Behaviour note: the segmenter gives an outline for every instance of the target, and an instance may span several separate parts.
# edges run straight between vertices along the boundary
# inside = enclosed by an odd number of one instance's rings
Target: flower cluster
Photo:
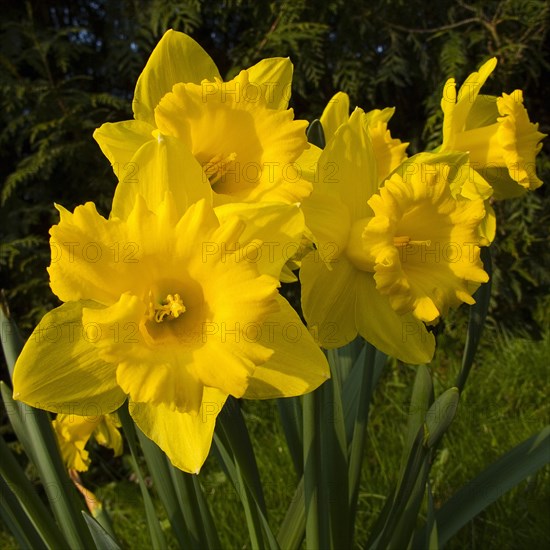
[[[451,307],[473,302],[472,293],[488,279],[480,259],[480,247],[489,245],[494,235],[494,217],[488,202],[491,195],[508,196],[498,185],[535,189],[540,183],[530,168],[543,137],[528,119],[520,92],[494,99],[477,93],[496,63],[490,61],[467,80],[456,99],[453,79],[446,84],[442,105],[445,117],[442,145],[435,151],[407,157],[407,144],[392,137],[387,127],[394,109],[349,112],[349,98],[337,93],[321,117],[327,146],[322,150],[306,141],[306,121],[296,120],[288,104],[293,68],[288,58],[265,59],[225,82],[208,54],[188,36],[169,30],[154,50],[137,83],[133,102],[134,120],[105,124],[93,134],[119,178],[108,219],[100,215],[91,201],[70,212],[59,205],[60,222],[51,229],[52,262],[49,268],[51,289],[65,303],[42,318],[19,358],[14,375],[14,397],[59,414],[56,423],[62,442],[77,441],[80,470],[87,466],[83,446],[95,429],[82,435],[75,424],[67,427],[65,414],[86,416],[91,407],[102,415],[112,413],[128,399],[130,414],[140,429],[163,449],[176,467],[197,474],[208,455],[216,419],[228,397],[261,399],[302,395],[315,389],[329,377],[328,363],[320,348],[338,348],[360,335],[389,355],[413,364],[431,361],[436,343],[429,329]],[[277,289],[299,266],[305,324]]]

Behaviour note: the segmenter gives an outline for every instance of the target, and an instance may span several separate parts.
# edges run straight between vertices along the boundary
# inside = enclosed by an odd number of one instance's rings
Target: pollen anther
[[[157,323],[160,323],[166,319],[171,320],[177,318],[186,311],[186,309],[179,294],[172,295],[168,294],[166,298],[165,303],[155,307],[154,310],[154,318]]]

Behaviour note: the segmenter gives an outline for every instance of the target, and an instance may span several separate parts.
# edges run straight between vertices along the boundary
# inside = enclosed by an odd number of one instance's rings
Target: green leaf
[[[274,536],[268,523],[254,494],[243,480],[238,470],[238,465],[234,462],[229,449],[229,445],[225,438],[225,436],[221,431],[214,434],[214,447],[223,468],[241,499],[247,517],[248,527],[253,548],[259,547],[261,540],[257,537],[258,531],[256,526],[261,525],[266,536],[267,547],[271,550],[280,550],[280,546]]]
[[[277,399],[277,404],[281,421],[287,444],[297,475],[300,476],[303,474],[303,426],[302,411],[299,397],[291,397]]]
[[[50,514],[40,499],[31,483],[25,475],[4,439],[0,436],[0,470],[2,485],[2,507],[6,506],[6,512],[12,520],[14,526],[18,527],[14,534],[18,532],[23,536],[35,541],[38,534],[45,545],[51,548],[68,548],[67,543]],[[24,530],[29,522],[32,524],[30,530]],[[11,506],[7,507],[11,500]]]
[[[17,326],[9,314],[8,306],[2,293],[0,300],[0,322],[2,347],[10,375],[10,377],[13,377],[13,370],[17,359],[24,345],[24,341]]]
[[[488,282],[480,286],[473,296],[477,303],[470,306],[468,328],[461,369],[456,381],[455,385],[461,393],[473,364],[474,358],[480,341],[488,311],[490,301],[492,285],[492,265],[490,247],[481,247],[480,252],[485,271],[488,273],[490,278]]]
[[[197,498],[196,490],[197,488],[194,483],[195,476],[184,472],[170,464],[168,466],[179,504],[185,520],[190,537],[190,547],[197,550],[208,547],[208,543],[206,535],[205,524]]]
[[[239,402],[234,398],[230,396],[227,400],[217,420],[216,428],[223,431],[232,452],[248,487],[254,494],[256,502],[260,505],[263,514],[267,515],[264,495],[257,464],[249,434],[241,411]]]
[[[0,519],[11,532],[21,548],[31,548],[41,550],[47,548],[43,540],[32,523],[20,504],[18,499],[11,490],[2,476],[0,474],[0,494],[3,496],[0,499]]]
[[[321,503],[320,508],[320,522],[325,524],[328,529],[330,548],[349,547],[348,541],[350,532],[349,526],[348,465],[348,446],[346,437],[340,385],[336,367],[331,364],[331,377],[317,390],[320,400],[320,407],[318,421],[318,434],[320,446],[320,457],[321,471],[319,493]]]
[[[137,434],[143,454],[147,463],[148,469],[153,479],[154,486],[164,506],[174,534],[181,547],[191,547],[191,539],[182,513],[182,509],[179,504],[177,495],[173,484],[169,466],[164,453],[154,442],[147,437],[139,429],[135,429]]]
[[[93,539],[98,550],[120,550],[120,547],[107,531],[92,517],[87,513],[83,511],[82,514],[87,524]]]
[[[137,442],[136,427],[129,413],[127,401],[118,410],[118,415],[131,452],[131,455],[133,468],[138,480],[146,514],[147,523],[152,544],[154,550],[164,550],[167,548],[165,538],[155,511],[154,505],[150,495],[142,473],[138,463],[138,447]]]
[[[404,447],[403,466],[420,428],[425,423],[426,415],[434,400],[434,395],[432,379],[428,368],[424,365],[419,365],[417,368],[409,409],[409,413]]]
[[[69,545],[79,547],[92,544],[92,539],[80,514],[82,507],[78,494],[68,476],[60,454],[56,438],[52,428],[49,414],[22,403],[15,403],[4,387],[2,392],[8,411],[12,411],[14,422],[13,427],[25,450],[37,469],[57,521]],[[7,305],[3,299],[0,305],[0,323],[3,330],[2,345],[10,373],[11,375],[17,358],[24,344],[14,320],[8,314]],[[8,333],[4,332],[4,327],[8,327]]]
[[[296,550],[300,547],[304,537],[305,527],[305,507],[304,484],[304,477],[302,476],[298,484],[295,492],[280,527],[277,535],[277,539],[280,547],[286,550]]]
[[[326,539],[322,541],[321,529],[327,530],[326,517],[320,522],[319,492],[321,484],[320,444],[318,431],[319,401],[321,396],[315,391],[303,396],[303,420],[304,426],[303,430],[304,436],[303,442],[304,464],[304,487],[306,548],[320,548],[321,541],[326,545]]]
[[[349,472],[348,476],[349,490],[349,519],[350,541],[353,537],[360,483],[360,477],[367,432],[367,428],[370,406],[374,390],[386,363],[387,356],[368,343],[365,343],[354,364],[344,387],[342,396],[345,412],[347,439],[350,443],[349,452]]]
[[[439,548],[443,547],[459,530],[489,505],[495,501],[506,492],[550,462],[550,424],[540,432],[521,443],[505,454],[464,486],[443,505],[435,514],[439,538]]]

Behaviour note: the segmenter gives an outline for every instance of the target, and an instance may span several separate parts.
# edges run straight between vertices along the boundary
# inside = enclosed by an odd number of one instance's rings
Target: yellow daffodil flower
[[[441,105],[444,114],[443,133],[443,142],[439,151],[462,151],[469,152],[471,165],[495,188],[493,198],[498,199],[510,198],[538,188],[543,182],[537,177],[535,158],[542,147],[541,140],[546,136],[538,131],[538,125],[530,122],[528,114],[523,104],[523,94],[521,90],[516,90],[510,94],[503,93],[501,97],[480,95],[479,91],[496,66],[497,62],[496,58],[492,58],[480,67],[479,71],[471,74],[456,93],[456,81],[452,78],[445,83]]]
[[[121,456],[123,449],[122,437],[118,429],[120,425],[114,415],[79,416],[72,414],[59,414],[52,423],[57,438],[64,463],[68,469],[80,471],[87,471],[90,464],[89,454],[85,447],[92,436],[99,444],[114,451],[115,456]]]
[[[103,125],[93,135],[112,164],[120,181],[139,176],[140,165],[133,157],[140,147],[154,138],[153,133],[158,129],[165,135],[177,138],[191,151],[204,169],[204,178],[213,187],[215,203],[269,201],[291,203],[298,202],[311,192],[311,184],[302,177],[298,159],[308,145],[305,133],[307,122],[294,120],[293,110],[288,108],[293,68],[289,58],[264,59],[227,82],[223,81],[213,61],[203,49],[187,35],[170,30],[163,37],[154,50],[136,85],[133,106],[135,120]]]
[[[201,168],[192,157],[181,165],[168,162],[182,144],[160,137],[142,151],[143,181],[119,183],[110,219],[99,216],[93,203],[77,207],[73,214],[59,206],[61,221],[51,229],[52,262],[49,269],[52,290],[65,304],[44,316],[23,349],[14,371],[14,397],[34,406],[59,413],[85,415],[90,406],[102,414],[113,412],[128,398],[130,414],[142,431],[163,449],[176,467],[189,472],[198,472],[209,452],[216,417],[228,395],[247,398],[270,398],[303,394],[314,389],[330,376],[326,359],[290,305],[278,293],[278,275],[288,256],[283,251],[298,249],[304,225],[303,216],[297,205],[273,204],[227,204],[214,209],[209,203],[210,193],[192,203],[206,189],[200,177],[196,187],[190,179]]]
[[[318,181],[311,196],[304,203],[306,222],[316,238],[317,251],[303,258],[300,274],[304,317],[325,348],[341,347],[359,334],[386,353],[411,364],[431,361],[436,342],[423,323],[432,323],[451,306],[463,302],[472,303],[471,292],[488,278],[479,259],[479,240],[477,229],[485,214],[482,200],[454,199],[451,187],[463,188],[473,173],[464,155],[426,155],[409,159],[379,188],[380,177],[377,160],[387,161],[391,141],[373,139],[369,130],[369,116],[357,108],[347,123],[341,126],[322,153],[319,163],[321,174],[326,165],[337,165],[337,173]]]

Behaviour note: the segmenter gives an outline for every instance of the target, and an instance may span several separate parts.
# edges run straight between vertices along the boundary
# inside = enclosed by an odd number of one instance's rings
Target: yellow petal
[[[487,246],[492,243],[496,235],[496,215],[494,209],[489,202],[490,201],[485,201],[484,207],[485,205],[486,214],[481,223],[479,228],[480,242],[480,246]]]
[[[278,301],[281,309],[267,319],[255,334],[249,334],[249,338],[254,338],[266,347],[275,350],[273,356],[265,363],[255,369],[244,397],[250,399],[263,399],[296,396],[312,391],[330,377],[330,371],[325,356],[320,350],[319,345],[305,327],[296,313],[284,298],[279,296]]]
[[[223,406],[227,397],[224,393],[212,388],[205,388],[203,400],[199,413],[195,415],[173,411],[164,405],[154,405],[130,402],[129,406],[130,414],[140,429],[164,451],[174,466],[186,472],[198,474],[208,455],[212,440],[216,418]]]
[[[496,66],[497,62],[496,58],[492,58],[482,65],[478,72],[474,72],[470,74],[461,87],[457,96],[455,80],[450,78],[445,85],[441,102],[441,106],[444,114],[443,133],[443,141],[442,150],[452,150],[454,147],[454,139],[455,135],[465,130],[467,122],[470,112],[483,85]]]
[[[132,158],[132,162],[137,168],[134,178],[121,180],[115,191],[111,216],[126,220],[133,208],[137,195],[143,196],[150,210],[157,212],[159,205],[164,201],[167,191],[172,194],[176,207],[177,214],[181,217],[191,204],[205,198],[211,205],[212,195],[209,183],[201,167],[186,146],[174,137],[162,135],[157,130],[156,138],[144,144]]]
[[[373,278],[370,273],[360,273],[357,278],[357,301],[355,311],[355,316],[359,333],[369,342],[388,355],[410,364],[418,364],[431,362],[435,349],[435,340],[433,335],[427,331],[425,325],[411,314],[400,315],[395,312],[390,305],[387,297],[382,295],[378,292]]]
[[[350,102],[348,94],[341,92],[337,92],[329,101],[322,114],[320,119],[323,129],[326,144],[333,137],[336,131],[340,126],[348,121],[349,117]]]
[[[283,110],[288,108],[288,104],[291,94],[291,87],[293,71],[293,65],[289,58],[268,58],[263,60],[246,70],[249,74],[249,85],[253,87],[247,93],[248,97],[255,97],[254,93],[263,93],[266,103],[269,108]]]
[[[46,314],[34,331],[24,347],[16,363],[13,380],[14,386],[14,398],[22,401],[34,407],[45,409],[53,412],[89,416],[104,414],[114,411],[122,404],[126,397],[116,381],[116,367],[99,358],[93,342],[96,337],[95,327],[82,326],[82,307],[99,307],[91,302],[69,302]]]
[[[73,214],[58,205],[61,218],[59,224],[50,228],[51,264],[48,269],[52,291],[63,301],[76,301],[82,299],[91,299],[106,305],[112,304],[125,292],[134,285],[130,282],[139,279],[138,269],[140,256],[139,244],[131,240],[125,227],[119,220],[107,220],[98,214],[93,202],[77,207]]]
[[[336,191],[330,192],[324,192],[315,188],[311,195],[305,199],[302,207],[308,228],[313,235],[317,248],[316,254],[320,256],[323,261],[329,264],[335,261],[346,248],[351,227],[350,213],[348,208],[341,200]]]
[[[368,125],[368,131],[377,165],[378,180],[380,184],[405,160],[408,143],[403,143],[398,139],[392,137],[387,125],[395,110],[394,108],[386,108],[382,110],[375,109],[365,114],[365,120]]]
[[[305,226],[303,214],[297,205],[290,205],[282,203],[232,203],[215,208],[216,215],[222,225],[233,216],[245,222],[245,228],[239,239],[239,243],[249,261],[257,266],[259,273],[268,274],[278,279],[285,263],[298,251]]]
[[[119,430],[120,425],[115,419],[117,415],[105,415],[94,431],[93,435],[98,444],[113,450],[115,456],[120,456],[123,452],[123,442],[121,434]]]
[[[320,178],[319,182],[313,185],[322,190],[332,186],[336,188],[341,200],[348,208],[351,215],[351,221],[372,215],[367,200],[378,190],[378,177],[375,158],[370,138],[365,123],[365,113],[358,107],[352,114],[348,122],[340,127],[332,140],[323,151],[319,160]],[[328,172],[330,167],[333,172]]]
[[[322,346],[327,349],[340,347],[348,343],[356,337],[357,330],[352,313],[355,307],[357,271],[344,255],[340,256],[337,261],[331,264],[332,269],[330,271],[317,254],[311,253],[302,260],[302,266],[300,272],[300,279],[302,286],[302,309],[309,328],[317,342]]]
[[[156,46],[137,82],[132,106],[135,118],[154,125],[154,110],[164,95],[171,91],[174,84],[182,82],[191,82],[199,85],[204,79],[213,80],[220,77],[219,72],[211,58],[197,42],[187,35],[173,30],[168,30]]]
[[[538,131],[538,125],[530,122],[528,113],[523,104],[523,94],[521,90],[516,90],[511,94],[504,94],[496,100],[500,116],[498,120],[500,124],[498,132],[503,156],[511,178],[527,190],[534,190],[541,186],[543,182],[536,176],[536,163],[535,158],[542,148],[541,140],[547,136]]]
[[[140,147],[145,143],[153,139],[152,133],[155,128],[146,122],[134,120],[114,123],[106,123],[94,131],[93,136],[104,154],[108,159],[119,181],[133,181],[139,177],[139,165],[131,162],[132,158]]]

